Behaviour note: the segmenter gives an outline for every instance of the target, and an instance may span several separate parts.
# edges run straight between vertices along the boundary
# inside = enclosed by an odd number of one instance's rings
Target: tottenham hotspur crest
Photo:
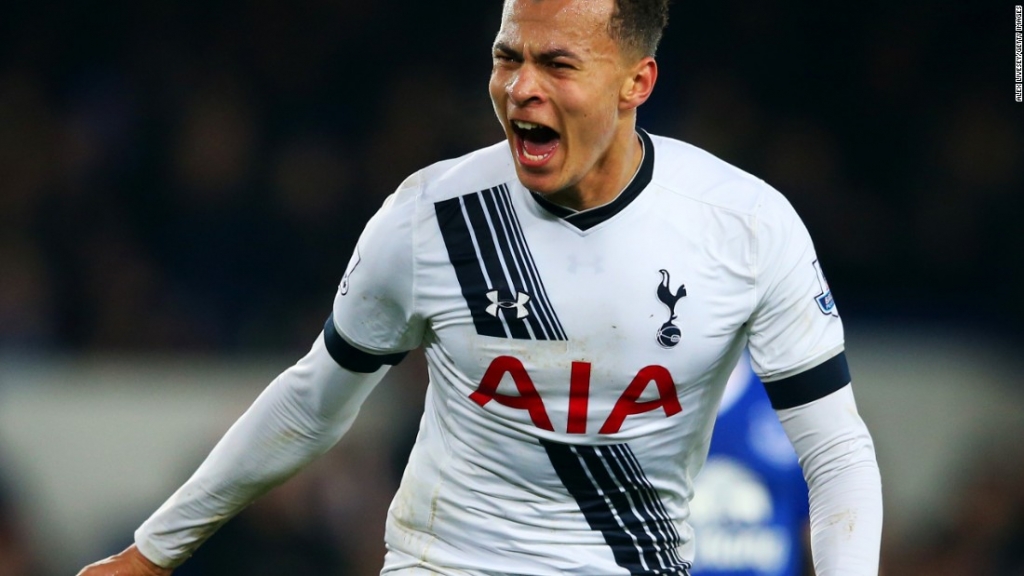
[[[675,312],[676,302],[687,295],[685,284],[680,284],[674,295],[669,288],[670,277],[667,270],[661,269],[662,280],[657,289],[657,297],[669,309],[670,317],[660,328],[657,333],[657,340],[660,346],[667,348],[671,348],[677,345],[681,339],[681,329],[672,322],[677,318]]]

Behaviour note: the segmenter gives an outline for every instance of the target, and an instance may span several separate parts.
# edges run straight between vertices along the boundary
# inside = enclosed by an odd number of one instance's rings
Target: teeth
[[[541,128],[542,126],[538,124],[522,121],[517,120],[513,120],[513,123],[519,128],[525,130],[529,130]]]
[[[520,152],[527,160],[536,162],[544,160],[550,157],[554,152],[554,150],[551,150],[543,154],[539,154],[535,155],[530,153],[524,147],[520,149]]]

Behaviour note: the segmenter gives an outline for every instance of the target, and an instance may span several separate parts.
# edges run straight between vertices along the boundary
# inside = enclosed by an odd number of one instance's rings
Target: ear
[[[658,71],[657,64],[653,57],[646,56],[630,67],[630,74],[623,82],[620,92],[620,110],[626,110],[635,109],[645,102],[651,94],[657,79]]]

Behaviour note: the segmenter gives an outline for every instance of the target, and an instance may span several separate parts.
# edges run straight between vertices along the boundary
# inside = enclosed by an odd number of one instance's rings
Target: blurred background
[[[333,1],[116,2],[12,0],[0,11],[0,575],[62,575],[130,543],[132,531],[194,468],[218,437],[273,376],[303,354],[320,330],[352,248],[365,222],[406,175],[423,166],[501,140],[487,94],[491,41],[499,23],[499,1]],[[1024,537],[1024,334],[1024,300],[1016,292],[1024,262],[1024,105],[1013,103],[1013,4],[996,2],[864,2],[852,8],[806,1],[677,2],[659,56],[659,87],[640,113],[641,127],[703,147],[782,190],[805,219],[844,317],[858,400],[876,439],[887,499],[884,563],[887,576],[947,573],[1024,575],[1020,542]],[[228,524],[180,574],[376,574],[381,564],[383,519],[417,423],[425,382],[422,358],[413,355],[373,395],[355,430],[327,457]]]

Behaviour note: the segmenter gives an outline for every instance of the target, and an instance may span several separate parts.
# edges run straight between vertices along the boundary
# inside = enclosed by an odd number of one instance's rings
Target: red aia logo
[[[470,395],[471,399],[482,407],[492,400],[511,408],[527,410],[532,421],[538,428],[554,431],[543,402],[522,362],[512,356],[499,356],[492,361],[476,390]],[[611,412],[600,429],[600,434],[612,434],[618,432],[627,416],[662,408],[667,418],[682,411],[671,375],[664,366],[651,365],[643,368],[639,371],[616,402]],[[571,367],[567,433],[574,434],[586,434],[591,367],[588,362],[573,362]],[[518,391],[518,396],[497,393],[497,387],[506,373],[510,375]],[[656,385],[659,397],[655,400],[638,401],[642,394],[652,382]]]

